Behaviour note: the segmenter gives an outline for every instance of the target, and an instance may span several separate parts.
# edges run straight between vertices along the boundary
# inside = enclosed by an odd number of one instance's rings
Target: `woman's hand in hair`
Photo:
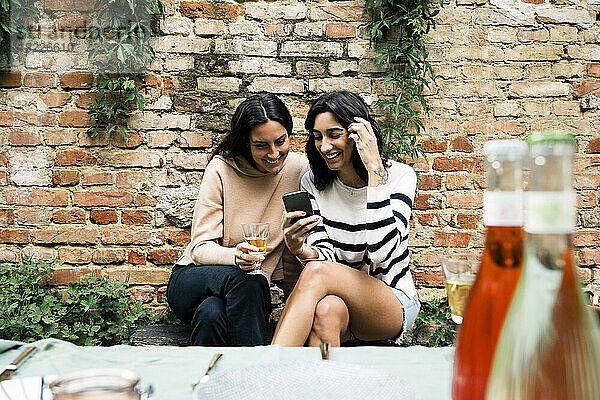
[[[259,249],[255,246],[251,245],[246,242],[240,242],[236,247],[235,260],[235,264],[244,271],[254,270],[255,266],[255,262],[264,260],[264,256],[260,256],[254,255],[249,254],[250,251],[258,251]],[[267,252],[271,251],[274,248],[270,247],[267,247]]]
[[[369,179],[368,186],[378,186],[386,183],[387,175],[380,155],[376,136],[369,121],[355,116],[355,122],[350,124],[347,129],[349,133],[349,137],[355,141],[356,147],[360,157],[367,170]]]
[[[306,258],[303,249],[306,239],[314,228],[320,223],[321,219],[319,216],[315,215],[309,217],[303,218],[306,215],[304,211],[294,211],[292,212],[284,212],[282,219],[282,230],[284,234],[284,238],[286,245],[291,253],[301,258]],[[292,218],[302,218],[294,222],[292,225]]]

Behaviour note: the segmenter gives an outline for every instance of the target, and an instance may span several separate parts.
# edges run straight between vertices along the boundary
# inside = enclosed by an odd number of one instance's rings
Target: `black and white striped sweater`
[[[319,252],[320,258],[338,262],[362,271],[381,280],[391,287],[400,289],[410,297],[417,297],[416,291],[409,268],[409,252],[408,247],[409,221],[416,188],[416,175],[410,166],[390,160],[387,183],[377,187],[352,188],[344,184],[336,177],[325,190],[319,191],[315,188],[313,172],[309,171],[303,176],[301,185],[309,194],[315,213],[322,216],[323,221],[307,239],[307,243]]]

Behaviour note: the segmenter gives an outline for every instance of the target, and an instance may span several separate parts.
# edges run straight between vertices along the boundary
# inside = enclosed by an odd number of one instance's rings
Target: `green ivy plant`
[[[165,17],[164,6],[160,0],[97,0],[95,7],[97,11],[95,25],[90,34],[91,43],[88,48],[90,62],[101,71],[97,90],[100,96],[93,101],[89,110],[92,126],[88,132],[92,138],[104,130],[109,134],[119,130],[127,142],[126,121],[134,110],[145,111],[146,101],[141,92],[143,77],[148,71],[147,66],[154,58],[154,52],[148,40],[155,35],[157,22]],[[116,72],[110,75],[107,71]]]
[[[424,132],[425,128],[419,112],[413,109],[412,104],[417,102],[421,105],[425,115],[429,115],[429,109],[425,96],[425,89],[430,87],[430,80],[435,83],[435,75],[431,64],[427,61],[428,53],[425,43],[429,31],[436,26],[434,18],[440,10],[433,10],[428,0],[366,0],[365,9],[371,13],[370,38],[375,47],[376,54],[375,64],[389,71],[383,81],[385,89],[395,94],[381,98],[380,103],[386,114],[382,127],[386,149],[391,158],[402,160],[412,164],[421,156],[425,157],[424,148],[418,141],[419,135]]]
[[[33,40],[33,35],[27,28],[27,23],[39,23],[39,11],[35,5],[38,0],[0,0],[0,69],[5,70],[9,70],[13,59],[12,55],[14,51],[19,50],[11,48],[16,43],[10,39],[23,38],[28,38]]]
[[[48,285],[53,269],[49,264],[31,262],[26,260],[21,264],[0,265],[0,339],[14,340],[28,342],[53,337],[80,345],[111,345],[128,343],[130,337],[139,326],[173,320],[167,308],[162,314],[155,315],[142,306],[141,302],[132,300],[127,290],[127,282],[113,281],[102,275],[89,274],[63,288]]]
[[[421,308],[413,327],[406,335],[405,340],[409,345],[423,345],[429,347],[454,346],[457,330],[457,326],[452,320],[447,300],[432,299],[421,304]]]

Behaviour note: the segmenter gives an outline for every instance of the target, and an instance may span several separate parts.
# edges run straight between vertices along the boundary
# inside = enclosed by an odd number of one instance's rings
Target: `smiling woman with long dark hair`
[[[365,103],[358,95],[344,91],[325,93],[314,102],[304,123],[309,135],[306,150],[311,169],[302,179],[301,187],[309,193],[316,216],[306,217],[292,224],[291,218],[304,216],[299,212],[286,213],[282,226],[286,243],[291,252],[306,264],[298,282],[287,302],[273,339],[273,343],[288,346],[317,346],[324,342],[334,346],[353,337],[366,341],[389,339],[397,341],[416,319],[420,305],[409,268],[408,236],[410,215],[416,187],[416,175],[408,165],[388,160],[383,153],[381,134]]]
[[[271,307],[269,284],[271,278],[282,278],[281,270],[298,261],[290,254],[286,255],[280,223],[283,210],[281,195],[297,190],[301,176],[308,169],[305,157],[289,152],[290,145],[289,136],[292,131],[292,118],[284,103],[272,93],[259,93],[243,101],[237,108],[232,118],[231,129],[214,151],[204,173],[194,211],[190,242],[173,268],[167,289],[167,300],[175,314],[192,328],[191,342],[195,345],[261,345],[267,342],[267,324]],[[271,222],[268,251],[262,264],[265,274],[251,275],[247,274],[262,257],[250,254],[258,249],[244,241],[241,223]]]

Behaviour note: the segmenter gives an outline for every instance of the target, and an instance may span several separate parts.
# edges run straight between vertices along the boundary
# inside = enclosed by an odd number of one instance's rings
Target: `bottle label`
[[[523,210],[523,192],[517,191],[489,191],[484,193],[484,209],[483,218],[485,226],[522,226],[524,221]]]
[[[574,191],[534,191],[525,193],[525,209],[526,215],[524,228],[527,232],[537,234],[569,234],[574,232],[576,223],[576,195]]]

